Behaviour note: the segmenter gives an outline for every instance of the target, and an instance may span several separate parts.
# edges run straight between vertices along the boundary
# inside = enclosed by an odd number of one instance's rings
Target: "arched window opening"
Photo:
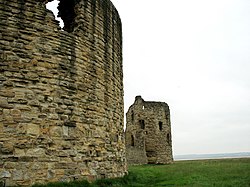
[[[135,136],[131,135],[131,146],[135,147],[133,146],[135,146],[135,142],[134,137]]]
[[[134,121],[134,112],[132,110],[131,115],[131,119],[133,123]]]
[[[163,129],[163,122],[159,121],[159,130],[162,131]]]
[[[145,129],[145,121],[143,120],[139,120],[139,122],[141,129]]]

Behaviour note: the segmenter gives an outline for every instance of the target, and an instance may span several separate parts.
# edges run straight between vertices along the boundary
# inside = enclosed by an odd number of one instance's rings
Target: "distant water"
[[[238,153],[229,153],[213,154],[194,154],[180,155],[176,155],[174,156],[174,160],[178,161],[179,160],[192,160],[209,159],[215,159],[232,158],[244,158],[249,157],[250,159],[250,152],[242,152]]]

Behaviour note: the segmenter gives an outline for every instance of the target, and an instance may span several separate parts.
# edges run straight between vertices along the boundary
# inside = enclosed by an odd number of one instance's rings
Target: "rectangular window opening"
[[[145,121],[143,120],[139,120],[139,122],[141,129],[145,129]]]
[[[159,125],[159,130],[162,131],[163,129],[163,124],[160,120]]]

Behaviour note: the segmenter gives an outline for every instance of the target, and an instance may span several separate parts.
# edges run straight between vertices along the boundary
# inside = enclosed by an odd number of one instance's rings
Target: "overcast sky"
[[[147,101],[161,101],[169,104],[171,111],[173,149],[175,155],[186,154],[242,152],[250,152],[250,0],[130,0],[112,0],[120,14],[123,25],[123,55],[124,77],[125,112],[134,101],[135,95],[140,95]],[[51,7],[56,7],[52,2]]]

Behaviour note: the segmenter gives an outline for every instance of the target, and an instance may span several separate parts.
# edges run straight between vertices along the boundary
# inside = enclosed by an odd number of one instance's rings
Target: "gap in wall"
[[[61,18],[57,16],[59,11],[58,12],[58,8],[59,0],[54,0],[50,2],[49,1],[46,5],[46,8],[52,11],[54,15],[56,20],[59,21],[59,24],[62,29],[64,27],[64,23],[62,19]]]

